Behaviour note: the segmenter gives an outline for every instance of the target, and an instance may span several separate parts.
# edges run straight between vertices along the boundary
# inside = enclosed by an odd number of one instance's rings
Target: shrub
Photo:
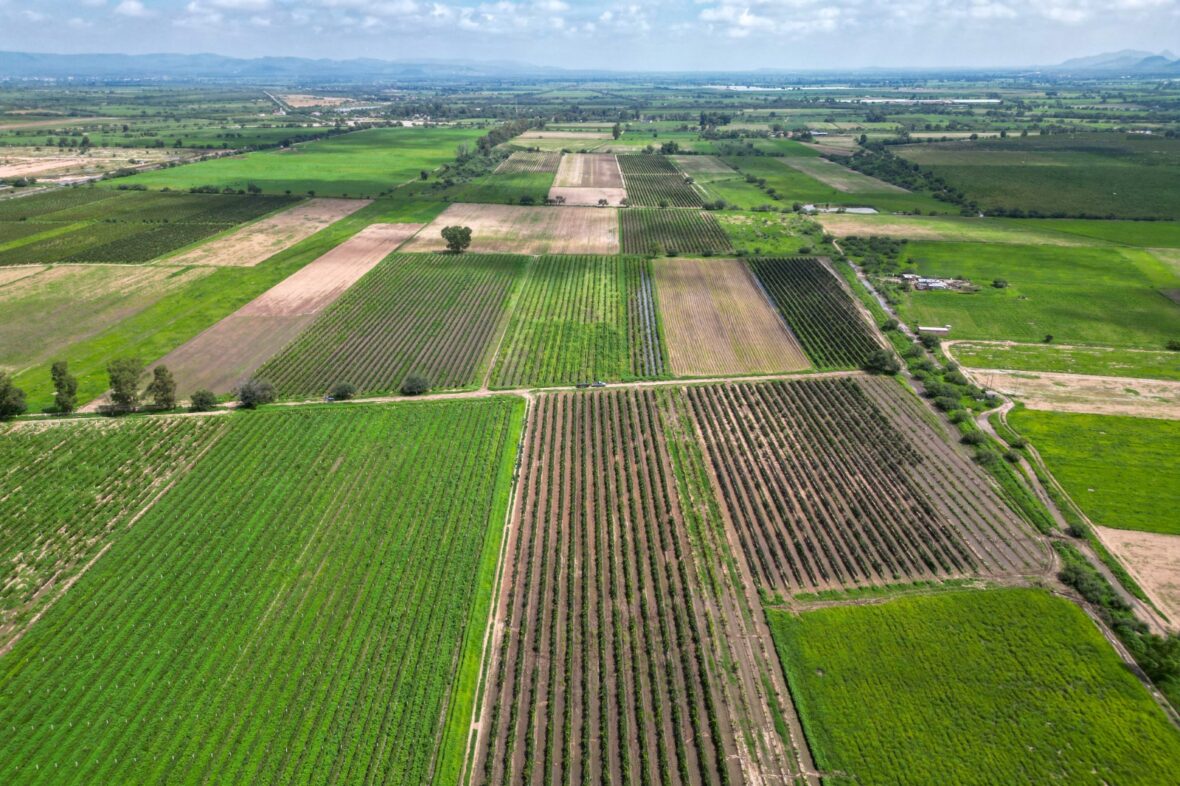
[[[419,375],[409,375],[403,382],[400,388],[400,392],[404,395],[409,396],[421,395],[429,391],[430,385],[427,379]]]
[[[890,351],[882,349],[878,349],[870,353],[863,364],[863,368],[867,373],[875,374],[896,375],[900,369],[900,364]]]
[[[235,392],[236,397],[241,407],[247,409],[253,409],[261,405],[270,403],[275,400],[275,390],[272,384],[264,380],[251,378],[240,385]]]
[[[984,444],[986,441],[986,437],[982,432],[976,431],[970,431],[962,436],[960,441],[964,444],[976,446]]]
[[[211,391],[207,389],[201,389],[196,391],[191,395],[189,409],[193,412],[202,412],[211,411],[217,408],[218,404],[217,396]]]
[[[1168,341],[1166,345],[1166,349],[1170,351],[1180,351],[1180,339],[1173,339]]]
[[[357,389],[355,385],[347,382],[338,382],[331,387],[328,394],[332,399],[340,401],[345,401],[353,399],[357,393]]]
[[[24,391],[13,384],[12,379],[7,373],[0,371],[0,420],[8,419],[24,413],[27,409]]]

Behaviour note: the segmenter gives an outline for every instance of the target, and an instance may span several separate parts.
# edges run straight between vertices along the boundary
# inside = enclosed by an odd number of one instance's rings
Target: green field
[[[490,585],[505,517],[523,405],[518,399],[494,398],[479,401],[289,409],[229,415],[228,433],[76,583],[0,663],[0,764],[5,782],[28,784],[145,783],[149,782],[428,783],[437,765],[452,773],[463,756],[466,735],[448,729],[448,717],[469,721]]]
[[[1054,245],[1089,246],[1122,245],[1157,248],[1174,248],[1180,245],[1180,223],[1160,221],[1123,221],[1064,219],[1033,219],[987,218],[952,216],[904,216],[828,214],[817,219],[838,236],[860,236],[883,235],[912,240],[972,241],[1024,245]]]
[[[1050,470],[1074,500],[1094,523],[1109,527],[1180,535],[1180,484],[1165,480],[1180,477],[1180,421],[1108,415],[1097,415],[1021,410],[1010,414],[1009,423],[1034,444]]]
[[[1042,344],[1000,344],[964,342],[954,344],[953,353],[956,360],[969,367],[1031,371],[1044,371],[1103,376],[1116,376],[1151,379],[1180,380],[1180,352],[1134,350],[1099,347],[1064,347]]]
[[[920,242],[907,244],[903,266],[929,277],[965,277],[980,287],[977,293],[918,291],[907,294],[899,312],[910,324],[951,325],[953,338],[1038,342],[1050,334],[1055,342],[1163,349],[1168,340],[1180,336],[1180,307],[1161,292],[1180,285],[1180,276],[1147,251],[1127,248],[1069,248],[1046,246],[1000,246],[977,243]],[[1008,280],[1009,286],[1002,290],[991,286],[994,279]]]
[[[158,170],[118,180],[119,184],[141,184],[153,189],[165,187],[184,189],[209,185],[244,190],[251,182],[268,193],[304,194],[314,191],[317,196],[374,197],[418,177],[421,170],[429,171],[454,160],[458,145],[471,144],[485,132],[472,128],[385,128],[360,131],[326,140],[306,143],[282,150],[266,151],[202,162],[182,167]]]
[[[836,607],[794,615],[769,609],[771,628],[819,770],[844,775],[830,782],[951,786],[958,784],[1077,783],[1160,784],[1161,774],[1180,769],[1180,735],[1117,656],[1095,626],[1075,605],[1038,590],[989,590],[901,598],[874,605]]]
[[[555,172],[512,172],[508,173],[490,173],[464,184],[456,185],[443,191],[446,201],[470,203],[487,203],[520,204],[522,198],[532,199],[532,204],[544,204],[555,176]]]

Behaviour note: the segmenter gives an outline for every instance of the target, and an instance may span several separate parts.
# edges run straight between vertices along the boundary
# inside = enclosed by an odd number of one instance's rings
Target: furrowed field
[[[795,615],[769,610],[770,622],[819,768],[868,786],[904,783],[935,786],[987,783],[1058,783],[1160,784],[1180,768],[1180,734],[1115,654],[1095,626],[1076,606],[1037,589],[950,593],[892,600],[883,604],[829,608]]]
[[[515,302],[512,318],[492,372],[492,383],[498,387],[569,384],[599,380],[616,380],[658,376],[665,370],[665,355],[660,337],[649,261],[622,257],[551,256],[529,262]]]
[[[777,307],[814,365],[821,369],[859,367],[879,345],[872,330],[843,286],[821,261],[811,258],[773,258],[750,260],[750,266]]]
[[[703,255],[722,254],[731,251],[731,245],[727,235],[712,214],[698,211],[662,209],[658,210],[630,209],[621,212],[622,246],[625,254],[672,255]]]
[[[440,768],[453,773],[463,753],[486,607],[475,605],[492,579],[506,508],[522,405],[508,398],[477,401],[291,410],[229,415],[228,432],[73,588],[0,662],[0,757],[6,782],[68,784],[152,782],[429,783]]]
[[[455,388],[479,383],[490,362],[491,345],[504,318],[508,299],[524,267],[525,257],[500,255],[467,255],[459,256],[405,254],[388,257],[325,312],[287,348],[260,368],[258,375],[271,381],[283,396],[322,395],[336,382],[349,382],[365,392],[395,391],[410,374],[422,375],[435,388]]]
[[[703,204],[700,194],[679,170],[665,156],[645,155],[619,155],[618,161],[623,177],[629,202],[634,205],[654,207],[699,207]]]

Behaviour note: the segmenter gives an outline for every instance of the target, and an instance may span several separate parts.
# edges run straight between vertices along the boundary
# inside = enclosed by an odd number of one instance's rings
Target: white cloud
[[[232,11],[239,11],[256,12],[270,9],[272,5],[271,0],[208,0],[209,5],[220,9]]]
[[[124,16],[136,18],[144,18],[154,14],[145,7],[144,3],[139,0],[123,0],[114,8],[114,13]]]

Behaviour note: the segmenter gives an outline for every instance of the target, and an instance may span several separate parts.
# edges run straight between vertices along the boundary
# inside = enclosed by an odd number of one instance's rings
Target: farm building
[[[939,326],[921,326],[917,327],[920,334],[936,335],[940,336],[949,335],[951,329],[951,325]]]

